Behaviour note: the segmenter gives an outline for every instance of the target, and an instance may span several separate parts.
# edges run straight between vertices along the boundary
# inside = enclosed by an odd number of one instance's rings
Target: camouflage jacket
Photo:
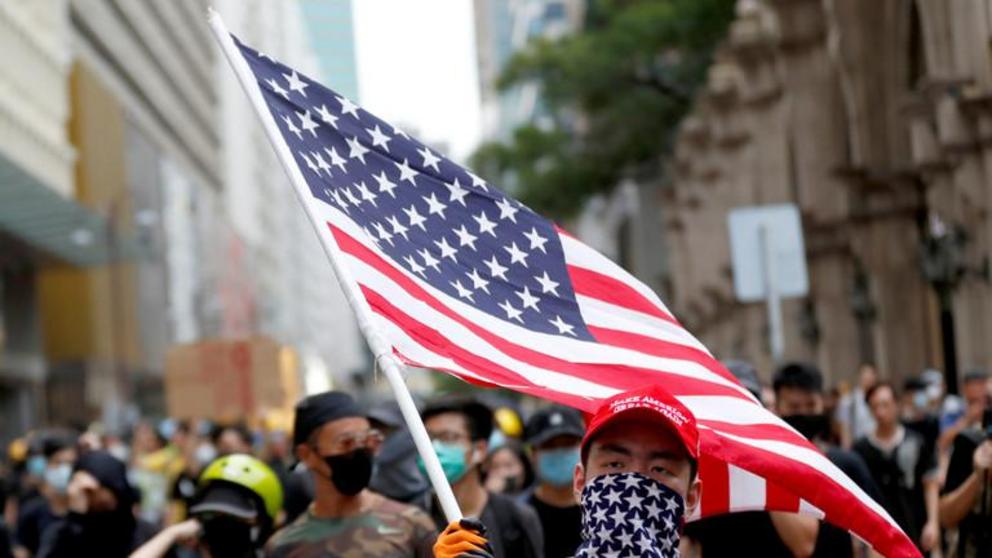
[[[344,518],[317,518],[310,509],[291,524],[276,532],[266,545],[266,556],[274,558],[349,558],[356,557],[393,558],[433,558],[432,548],[436,537],[435,525],[429,516],[418,508],[404,504],[376,495],[376,500],[370,509],[362,514]]]

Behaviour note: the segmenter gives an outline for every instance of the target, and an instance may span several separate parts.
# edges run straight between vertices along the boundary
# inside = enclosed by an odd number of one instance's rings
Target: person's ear
[[[573,494],[576,501],[581,503],[581,496],[586,480],[586,473],[583,466],[584,465],[580,462],[576,464],[573,474]]]
[[[698,477],[693,480],[687,491],[685,501],[685,509],[684,514],[686,517],[691,516],[698,505],[700,501],[702,490],[702,485],[701,481]]]
[[[472,444],[471,464],[479,465],[484,461],[487,454],[488,442],[483,439]]]
[[[295,446],[294,451],[295,455],[298,460],[309,468],[310,468],[309,460],[314,453],[311,447],[308,444],[302,443]]]

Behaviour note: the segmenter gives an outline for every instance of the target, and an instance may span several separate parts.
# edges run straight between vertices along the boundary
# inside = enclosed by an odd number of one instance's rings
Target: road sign
[[[808,290],[808,279],[801,221],[798,209],[794,204],[743,207],[732,210],[728,216],[735,295],[740,302],[753,302],[767,300],[768,283],[774,283],[779,297],[788,298],[807,296]],[[768,277],[768,266],[774,270],[774,277]]]
[[[808,289],[808,278],[800,215],[795,205],[791,204],[745,207],[732,210],[728,217],[735,292],[739,302],[767,301],[770,335],[770,349],[774,360],[781,361],[784,351],[784,340],[781,309],[781,298],[806,296]]]

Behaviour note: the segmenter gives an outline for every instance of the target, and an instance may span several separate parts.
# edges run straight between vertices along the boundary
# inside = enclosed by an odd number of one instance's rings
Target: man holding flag
[[[471,382],[505,387],[593,413],[617,393],[660,385],[696,420],[698,476],[708,489],[694,497],[694,481],[685,486],[684,506],[693,511],[688,518],[757,509],[808,514],[848,529],[888,556],[920,556],[888,514],[798,433],[762,407],[678,321],[650,289],[614,263],[489,184],[354,103],[267,56],[237,42],[214,13],[211,28],[257,112],[296,193],[318,235],[381,370],[392,387],[449,522],[462,516],[405,384],[399,363],[443,370]],[[630,477],[627,489],[635,492],[653,486]],[[589,461],[584,490],[597,483]],[[652,495],[675,501],[655,486]]]
[[[690,411],[660,386],[648,386],[619,394],[606,401],[592,417],[581,444],[581,458],[573,477],[573,489],[582,507],[582,543],[574,556],[623,556],[670,557],[678,556],[681,530],[686,518],[698,506],[702,485],[698,478],[699,436],[695,419]],[[476,524],[463,525],[453,521],[439,538],[435,548],[435,557],[485,556],[487,542]]]

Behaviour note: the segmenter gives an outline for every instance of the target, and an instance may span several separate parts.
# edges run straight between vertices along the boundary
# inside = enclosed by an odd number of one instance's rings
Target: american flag
[[[778,510],[811,514],[847,529],[890,557],[920,555],[886,512],[794,430],[763,408],[672,314],[654,292],[623,269],[489,183],[346,98],[233,38],[228,55],[250,96],[265,101],[260,115],[319,232],[335,249],[372,318],[371,331],[385,339],[399,358],[411,365],[442,370],[475,383],[500,386],[592,412],[607,396],[655,382],[664,386],[695,414],[700,428],[702,500],[695,517],[750,510]]]

